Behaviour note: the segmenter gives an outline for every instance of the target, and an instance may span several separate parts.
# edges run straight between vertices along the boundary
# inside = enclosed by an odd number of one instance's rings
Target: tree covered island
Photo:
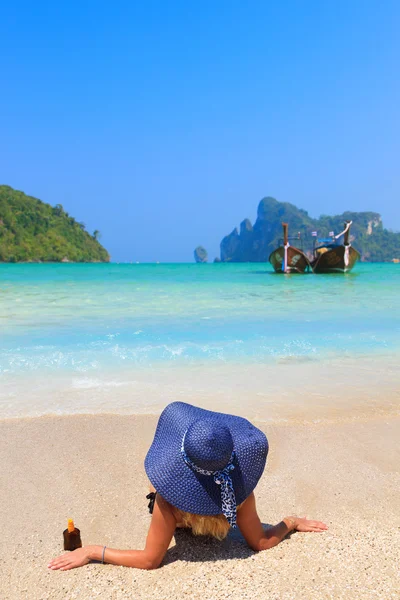
[[[0,185],[0,262],[109,262],[110,257],[107,251],[98,241],[99,234],[97,230],[91,236],[85,229],[85,225],[78,222],[66,212],[60,204],[52,206],[5,185]]]

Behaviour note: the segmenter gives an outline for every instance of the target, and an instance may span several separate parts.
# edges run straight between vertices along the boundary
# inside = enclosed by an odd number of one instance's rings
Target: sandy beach
[[[258,424],[266,433],[270,442],[270,452],[265,473],[256,490],[259,512],[264,523],[276,523],[284,516],[292,514],[320,519],[329,524],[329,532],[322,534],[294,534],[272,550],[257,554],[248,549],[240,535],[234,532],[222,543],[207,539],[193,538],[189,532],[178,532],[160,569],[150,572],[95,563],[69,572],[52,572],[47,569],[48,560],[62,552],[62,533],[68,518],[73,518],[82,531],[83,544],[101,544],[121,548],[142,548],[150,518],[146,505],[147,481],[142,462],[154,432],[157,416],[83,415],[79,416],[8,420],[0,421],[0,509],[2,528],[0,552],[1,573],[0,600],[44,600],[101,598],[105,600],[198,598],[203,600],[225,598],[306,599],[391,599],[400,597],[398,558],[400,554],[400,447],[400,417],[380,415],[376,418],[335,422]]]

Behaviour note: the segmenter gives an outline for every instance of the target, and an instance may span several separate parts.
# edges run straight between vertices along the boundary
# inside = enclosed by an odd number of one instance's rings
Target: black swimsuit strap
[[[149,513],[152,514],[154,509],[154,505],[156,497],[156,493],[158,492],[150,492],[146,497],[149,501],[148,505]]]

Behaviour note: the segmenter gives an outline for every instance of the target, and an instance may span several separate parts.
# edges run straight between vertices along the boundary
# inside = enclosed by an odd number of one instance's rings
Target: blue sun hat
[[[268,442],[265,434],[245,419],[237,416],[205,410],[182,402],[173,402],[165,408],[159,419],[154,439],[145,459],[145,470],[152,484],[159,494],[175,507],[183,511],[195,514],[208,515],[224,514],[232,527],[236,527],[236,507],[248,497],[256,486],[264,470],[268,451]]]

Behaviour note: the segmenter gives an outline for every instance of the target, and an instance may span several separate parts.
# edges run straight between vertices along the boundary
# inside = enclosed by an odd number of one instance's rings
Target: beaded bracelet
[[[104,564],[104,558],[105,554],[106,546],[103,547],[102,556],[102,564]]]
[[[291,525],[294,529],[295,527],[295,519],[291,518],[293,517],[288,517],[288,519],[291,523]]]

